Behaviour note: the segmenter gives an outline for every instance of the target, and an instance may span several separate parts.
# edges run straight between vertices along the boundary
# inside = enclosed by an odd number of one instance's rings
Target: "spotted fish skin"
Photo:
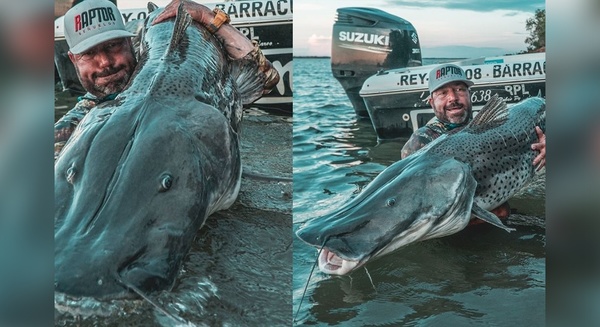
[[[535,130],[536,125],[545,131],[545,99],[538,97],[531,97],[510,107],[500,98],[494,96],[474,119],[463,129],[452,135],[445,135],[437,139],[422,150],[453,157],[470,165],[477,184],[474,201],[484,209],[493,209],[507,200],[529,182],[535,174],[535,169],[533,161],[538,152],[531,150],[531,144],[538,142],[538,138]]]

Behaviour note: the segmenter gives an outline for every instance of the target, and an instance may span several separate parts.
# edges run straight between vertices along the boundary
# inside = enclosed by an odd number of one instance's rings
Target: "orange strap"
[[[215,16],[211,21],[207,27],[210,32],[214,34],[216,32],[217,32],[222,25],[230,22],[230,17],[222,10],[218,8],[214,8],[213,12],[215,13]]]

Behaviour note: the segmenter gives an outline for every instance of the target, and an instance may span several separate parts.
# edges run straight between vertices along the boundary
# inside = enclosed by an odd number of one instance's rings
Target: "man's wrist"
[[[217,32],[222,25],[230,22],[230,18],[229,15],[222,10],[218,8],[214,8],[214,10],[213,11],[215,15],[210,22],[207,27],[208,30],[213,34]]]

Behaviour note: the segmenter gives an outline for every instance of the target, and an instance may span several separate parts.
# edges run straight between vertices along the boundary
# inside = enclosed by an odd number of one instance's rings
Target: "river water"
[[[517,231],[510,233],[489,225],[473,226],[451,236],[410,245],[373,262],[347,276],[328,276],[316,270],[309,279],[311,269],[317,257],[317,251],[294,237],[293,309],[296,325],[329,326],[543,326],[545,321],[545,179],[543,174],[534,183],[509,201],[514,212],[506,223]],[[400,150],[405,139],[378,144],[376,135],[369,121],[357,118],[342,88],[332,76],[329,59],[294,58],[294,114],[293,137],[294,171],[293,226],[294,232],[308,219],[330,212],[358,194],[380,171],[400,158]],[[306,286],[306,296],[300,302]]]

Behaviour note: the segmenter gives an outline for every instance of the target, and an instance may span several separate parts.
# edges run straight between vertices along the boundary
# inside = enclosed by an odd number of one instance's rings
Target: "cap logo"
[[[115,16],[111,7],[102,7],[100,8],[93,8],[83,12],[79,14],[74,17],[75,32],[79,32],[81,30],[94,24],[99,24],[105,22],[113,22],[109,25],[115,24],[116,20]]]
[[[468,87],[473,85],[473,82],[466,78],[466,75],[462,68],[454,64],[447,63],[437,66],[430,71],[429,74],[428,88],[430,93],[441,87],[446,84],[452,82],[461,82],[467,85]]]
[[[451,66],[447,66],[441,68],[436,71],[436,79],[438,79],[447,75],[461,75],[462,77],[462,72],[460,68]]]
[[[112,39],[130,37],[137,35],[128,31],[123,22],[122,16],[115,4],[107,0],[95,0],[93,1],[82,1],[67,11],[64,16],[65,28],[65,37],[70,51],[75,54],[79,54],[99,44]]]

